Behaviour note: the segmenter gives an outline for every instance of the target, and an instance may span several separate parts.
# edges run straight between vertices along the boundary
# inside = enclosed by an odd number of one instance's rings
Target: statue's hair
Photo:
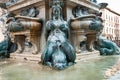
[[[53,10],[57,9],[56,10],[60,11],[60,14],[59,15],[61,20],[63,20],[62,15],[62,10],[61,5],[59,0],[54,0],[54,4],[52,6],[52,10],[51,17],[53,21],[53,15],[54,17],[53,13],[54,15]],[[58,1],[58,2],[57,3],[57,1]]]

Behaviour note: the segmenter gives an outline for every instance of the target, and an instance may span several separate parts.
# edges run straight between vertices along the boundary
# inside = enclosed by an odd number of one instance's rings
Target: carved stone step
[[[20,54],[16,53],[12,53],[10,56],[11,59],[14,60],[28,61],[30,61],[37,62],[37,63],[41,61],[41,54],[43,53],[41,53],[34,55],[31,53],[25,52],[27,53]],[[99,51],[95,51],[91,52],[84,52],[80,54],[76,54],[77,58],[76,57],[76,62],[81,61],[87,60],[100,57],[99,55]]]

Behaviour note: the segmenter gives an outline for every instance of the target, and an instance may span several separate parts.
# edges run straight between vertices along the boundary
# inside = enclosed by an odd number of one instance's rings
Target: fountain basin
[[[77,64],[66,69],[61,71],[58,71],[46,66],[44,66],[40,64],[33,63],[24,61],[25,62],[17,61],[13,61],[9,60],[1,62],[0,61],[1,65],[0,63],[0,68],[2,68],[0,73],[1,73],[0,75],[2,80],[16,80],[14,79],[21,80],[49,80],[47,79],[51,80],[55,79],[56,80],[80,80],[78,79],[87,80],[101,80],[105,79],[104,76],[104,71],[108,68],[114,65],[117,61],[119,57],[111,56],[107,56],[103,57],[103,56],[101,57],[88,60],[81,61],[77,62]],[[97,71],[97,75],[96,73]]]

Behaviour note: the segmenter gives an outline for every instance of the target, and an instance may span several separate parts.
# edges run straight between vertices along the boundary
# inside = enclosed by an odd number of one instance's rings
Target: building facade
[[[102,12],[102,18],[104,22],[104,24],[103,22],[104,26],[102,34],[104,37],[110,40],[115,42],[115,44],[116,42],[119,47],[120,45],[120,36],[119,38],[120,34],[120,14],[119,14],[116,12],[108,8],[103,9],[101,10]]]

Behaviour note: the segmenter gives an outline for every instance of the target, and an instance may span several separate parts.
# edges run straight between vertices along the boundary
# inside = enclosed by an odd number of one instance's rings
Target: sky
[[[97,0],[97,3],[105,2],[108,3],[108,8],[109,8],[114,11],[115,11],[120,14],[120,0]]]

